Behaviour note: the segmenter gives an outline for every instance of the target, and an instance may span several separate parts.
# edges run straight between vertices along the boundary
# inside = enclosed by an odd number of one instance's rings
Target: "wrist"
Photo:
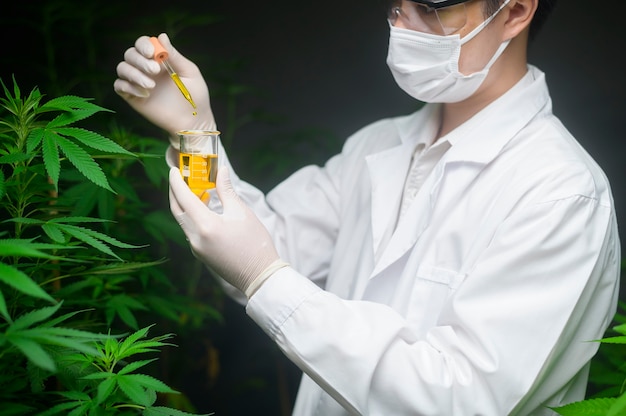
[[[244,292],[247,298],[250,299],[263,284],[277,271],[285,267],[289,266],[289,263],[284,262],[279,258],[272,263],[257,276],[247,287]]]

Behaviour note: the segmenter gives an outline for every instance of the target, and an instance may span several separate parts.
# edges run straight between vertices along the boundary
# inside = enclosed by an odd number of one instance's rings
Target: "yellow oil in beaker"
[[[208,190],[214,188],[217,174],[217,154],[190,154],[181,152],[179,158],[180,170],[184,180],[195,195],[205,202],[210,198]]]

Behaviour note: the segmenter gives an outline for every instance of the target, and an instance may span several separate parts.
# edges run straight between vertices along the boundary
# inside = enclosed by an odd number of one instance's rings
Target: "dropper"
[[[151,37],[150,40],[153,45],[155,50],[153,59],[157,62],[163,65],[166,70],[185,98],[192,106],[195,110],[197,108],[189,92],[183,83],[179,76],[174,70],[169,63],[168,59],[169,55],[166,49],[162,45],[156,37]],[[197,114],[194,110],[193,114],[196,115]]]

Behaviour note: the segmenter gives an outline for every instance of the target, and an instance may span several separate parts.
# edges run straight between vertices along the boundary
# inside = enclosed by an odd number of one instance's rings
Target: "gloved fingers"
[[[124,80],[120,79],[116,79],[114,83],[114,91],[119,95],[126,99],[131,98],[147,98],[151,95],[147,89],[139,87]]]
[[[124,54],[124,61],[130,66],[140,70],[141,71],[146,74],[155,76],[161,72],[161,65],[153,59],[154,51],[154,46],[148,41],[149,45],[144,47],[144,49],[149,48],[152,50],[147,54],[140,51],[137,46],[127,49]]]
[[[145,35],[140,37],[135,41],[134,49],[142,56],[147,59],[153,60],[154,56],[155,50],[154,46],[150,40],[150,37]]]
[[[184,214],[187,219],[193,223],[201,224],[206,217],[201,217],[213,214],[199,198],[192,192],[184,181],[178,169],[179,168],[171,168],[169,173],[170,209],[172,213],[177,220]]]
[[[219,168],[218,171],[216,181],[216,188],[217,194],[222,204],[224,212],[229,214],[229,216],[244,216],[246,208],[245,203],[240,198],[232,186],[230,178],[229,168],[226,165]]]
[[[174,185],[170,185],[169,190],[169,197],[170,209],[173,215],[179,224],[182,225],[180,221],[178,221],[179,217],[180,217],[184,214],[183,210],[175,196],[173,189]],[[177,168],[171,168],[170,173],[171,177],[173,173]],[[171,178],[169,182],[172,182]]]

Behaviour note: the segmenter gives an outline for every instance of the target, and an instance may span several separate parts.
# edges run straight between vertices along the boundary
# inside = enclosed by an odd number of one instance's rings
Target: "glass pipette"
[[[169,63],[168,59],[169,55],[167,51],[158,40],[156,37],[151,37],[150,39],[155,49],[154,55],[153,59],[164,66],[171,78],[177,86],[187,101],[191,104],[194,109],[196,109],[196,106],[189,92],[183,83],[179,76],[174,70]],[[194,116],[197,113],[194,111]]]

